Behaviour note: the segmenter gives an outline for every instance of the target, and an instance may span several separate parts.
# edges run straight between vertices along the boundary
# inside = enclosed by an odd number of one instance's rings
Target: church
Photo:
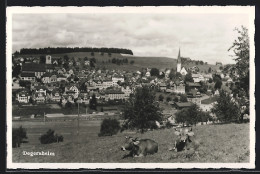
[[[185,68],[186,67],[182,67],[181,64],[181,60],[180,49],[179,47],[179,51],[177,61],[177,72],[178,72],[183,75],[186,75],[188,73]]]

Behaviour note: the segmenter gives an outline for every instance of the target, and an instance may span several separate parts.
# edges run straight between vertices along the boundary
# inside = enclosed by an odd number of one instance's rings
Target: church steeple
[[[180,47],[179,49],[177,61],[177,72],[180,72],[181,70],[181,60],[180,51]]]
[[[181,63],[180,51],[180,47],[179,49],[177,61],[177,65],[179,63]]]

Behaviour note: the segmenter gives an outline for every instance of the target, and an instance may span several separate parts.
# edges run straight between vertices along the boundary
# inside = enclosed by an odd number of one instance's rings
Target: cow
[[[177,139],[174,144],[174,148],[168,150],[172,151],[170,150],[175,150],[177,152],[184,150],[189,150],[191,142],[192,142],[190,138],[190,137],[194,136],[194,132],[192,132],[192,128],[188,129],[189,128],[182,129],[182,128],[178,131],[175,127],[175,135],[179,136],[177,138]]]
[[[158,143],[150,139],[142,139],[129,137],[125,136],[126,140],[125,145],[121,147],[121,150],[126,151],[124,150],[129,150],[130,152],[129,154],[124,157],[139,157],[146,156],[148,154],[153,154],[158,152]]]

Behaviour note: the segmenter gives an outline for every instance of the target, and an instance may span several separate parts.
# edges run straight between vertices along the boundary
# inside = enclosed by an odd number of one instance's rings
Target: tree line
[[[24,48],[20,49],[20,52],[15,52],[15,54],[58,54],[76,52],[93,52],[110,53],[119,53],[133,55],[133,54],[132,50],[128,49],[120,48],[104,48],[106,47],[101,48],[85,47],[55,47],[57,48],[52,47],[48,47],[46,48]]]

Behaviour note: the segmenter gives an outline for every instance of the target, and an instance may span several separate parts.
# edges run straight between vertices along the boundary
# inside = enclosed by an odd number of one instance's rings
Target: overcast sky
[[[249,27],[249,20],[248,15],[244,14],[158,14],[91,14],[13,14],[13,52],[22,48],[59,47],[114,47],[131,49],[136,56],[159,56],[176,58],[180,47],[182,56],[197,60],[202,60],[206,62],[215,64],[216,60],[225,63],[235,63],[230,56],[231,52],[226,51],[232,44],[237,35],[233,29],[242,25]]]

